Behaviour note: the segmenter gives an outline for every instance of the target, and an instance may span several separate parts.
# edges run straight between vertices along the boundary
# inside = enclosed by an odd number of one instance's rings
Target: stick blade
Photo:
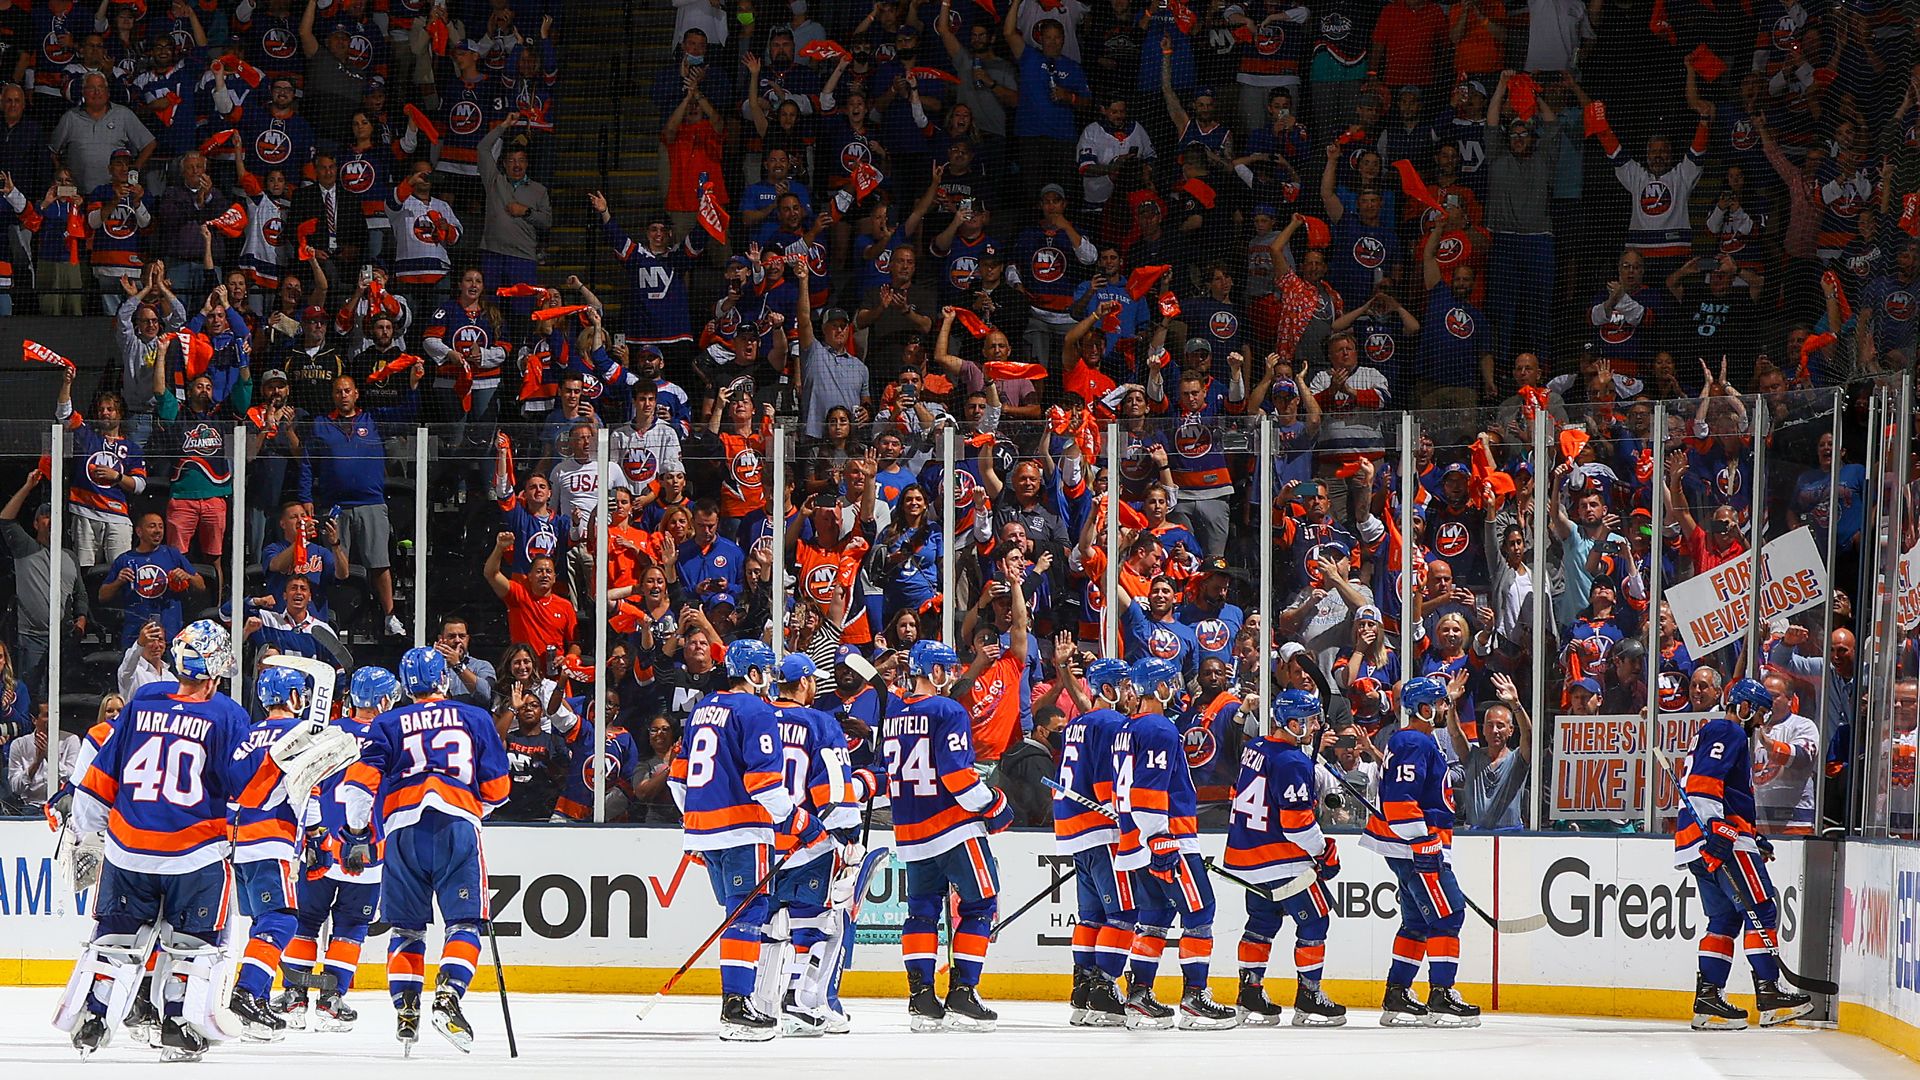
[[[1810,993],[1822,994],[1831,997],[1837,997],[1840,992],[1837,983],[1804,975],[1791,971],[1783,963],[1779,965],[1783,977],[1791,984]]]
[[[641,1021],[645,1021],[651,1012],[666,999],[663,991],[655,994],[641,1003],[637,1011],[636,1018]]]
[[[1548,927],[1548,919],[1545,913],[1526,917],[1496,920],[1495,927],[1500,934],[1523,934],[1537,931]]]
[[[880,677],[876,667],[863,656],[856,653],[851,652],[843,659],[842,664],[857,675],[864,682],[871,683]]]

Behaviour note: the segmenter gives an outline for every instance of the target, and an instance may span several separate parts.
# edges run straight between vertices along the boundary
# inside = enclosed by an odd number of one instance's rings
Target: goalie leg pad
[[[181,1022],[192,1025],[211,1042],[227,1041],[239,1037],[241,1025],[228,1007],[235,970],[222,944],[211,942],[190,934],[169,930],[162,938],[162,958],[155,980],[161,984],[166,1013],[178,1016]]]
[[[103,933],[88,944],[85,952],[75,967],[56,1010],[54,1026],[62,1032],[71,1033],[83,1014],[90,1011],[105,1018],[109,1035],[118,1030],[137,993],[144,974],[146,958],[153,942],[155,929],[150,923],[134,933]]]

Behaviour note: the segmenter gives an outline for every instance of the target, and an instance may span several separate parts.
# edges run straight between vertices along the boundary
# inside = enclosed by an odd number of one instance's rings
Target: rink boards
[[[1687,1015],[1704,912],[1690,875],[1673,868],[1671,842],[1661,838],[1564,835],[1457,838],[1453,852],[1464,891],[1498,918],[1546,913],[1550,925],[1531,934],[1496,937],[1471,915],[1462,936],[1460,982],[1477,1001],[1502,1010],[1668,1018]],[[529,991],[651,992],[707,936],[722,915],[701,867],[684,861],[674,829],[500,826],[486,830],[486,856],[501,951],[512,987]],[[1048,897],[1005,931],[991,948],[983,991],[994,997],[1064,998],[1068,987],[1070,935],[1077,903],[1073,882],[1055,883],[1072,865],[1054,852],[1050,834],[1024,831],[994,837],[1005,913],[1046,889]],[[58,914],[51,873],[52,834],[38,821],[0,821],[0,986],[63,983],[89,923],[81,914]],[[1325,961],[1329,992],[1353,1002],[1376,1000],[1398,918],[1394,879],[1383,861],[1345,834],[1338,837],[1344,870],[1328,887],[1334,918]],[[904,988],[894,930],[903,914],[903,872],[895,863],[875,877],[862,913],[860,942],[845,984],[852,995],[898,995]],[[1219,903],[1213,969],[1223,996],[1234,974],[1244,892],[1215,877]],[[1773,872],[1783,897],[1783,935],[1791,956],[1803,929],[1802,845],[1781,841]],[[1272,996],[1291,1001],[1291,930],[1275,941]],[[717,992],[717,963],[711,955],[679,985],[685,992]],[[378,926],[365,954],[373,969],[384,954],[384,927]],[[1209,835],[1202,843],[1216,855],[1224,838]],[[362,983],[378,986],[382,972],[368,970]]]
[[[1920,1060],[1920,848],[1908,843],[1851,840],[1845,844],[1843,886],[1836,900],[1838,923],[1835,935],[1842,995],[1839,1014],[1842,1029],[1863,1035]]]

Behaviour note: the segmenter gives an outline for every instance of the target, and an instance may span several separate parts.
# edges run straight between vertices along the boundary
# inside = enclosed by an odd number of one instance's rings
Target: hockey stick
[[[334,628],[324,622],[316,622],[307,629],[320,647],[332,655],[337,666],[351,671],[356,666],[352,652]]]
[[[793,852],[775,862],[734,909],[729,912],[721,922],[650,998],[642,1002],[636,1015],[642,1022],[661,1003],[677,983],[699,960],[702,956],[758,897],[762,892],[767,890],[775,876],[795,853],[808,849],[796,847]]]
[[[1271,901],[1281,900],[1304,891],[1318,879],[1315,874],[1303,874],[1292,879],[1276,888],[1254,883],[1217,865],[1209,858],[1202,858],[1203,865],[1206,869],[1239,886],[1250,893]],[[1042,782],[1049,788],[1085,808],[1117,821],[1119,816],[1114,810],[1060,784],[1051,778],[1043,778]]]
[[[1837,983],[1800,974],[1790,969],[1779,950],[1774,931],[1765,927],[1759,916],[1754,899],[1747,891],[1744,883],[1723,863],[1712,872],[1722,877],[1739,904],[1750,928],[1757,933],[1785,979],[1800,989],[1829,996],[1836,996],[1840,993]],[[1656,746],[1653,751],[1658,756],[1687,807],[1703,830],[1706,817],[1702,815],[1685,788],[1684,781],[1671,754]]]
[[[1497,919],[1485,911],[1461,890],[1461,896],[1469,908],[1492,929],[1498,933],[1513,935],[1529,933],[1545,928],[1548,924],[1547,915],[1543,913],[1519,918]],[[1385,821],[1385,815],[1367,798],[1349,785],[1343,785],[1349,788],[1343,795],[1352,795],[1373,816]]]
[[[517,1044],[510,1012],[508,995],[504,977],[504,973],[492,920],[487,919],[486,926],[502,1012],[505,1031],[511,1058],[518,1058]]]
[[[1062,885],[1070,881],[1078,875],[1080,868],[1074,867],[1064,875],[1054,878],[1049,885],[1016,910],[993,925],[989,932],[989,941],[994,940],[1004,928],[1037,905],[1053,893]]]
[[[277,654],[261,660],[263,665],[290,668],[308,676],[313,681],[305,716],[312,725],[323,726],[330,721],[338,674],[334,666],[318,659],[292,654]]]
[[[869,741],[876,739],[887,718],[889,689],[876,666],[857,653],[847,655],[843,665],[860,677],[877,695],[877,721],[869,735]],[[863,850],[868,846],[872,825],[875,799],[878,792],[869,792],[863,808],[860,844]]]

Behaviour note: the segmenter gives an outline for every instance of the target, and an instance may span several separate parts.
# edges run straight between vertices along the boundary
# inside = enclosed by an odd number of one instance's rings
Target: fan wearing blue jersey
[[[189,625],[172,641],[169,655],[179,681],[150,683],[129,702],[122,718],[75,785],[71,816],[78,836],[106,831],[104,866],[95,894],[95,931],[63,994],[53,1021],[85,1056],[108,1044],[121,1023],[158,1026],[163,1060],[196,1060],[214,1043],[241,1034],[218,1024],[226,967],[222,951],[231,886],[227,809],[252,779],[234,753],[248,737],[249,720],[244,709],[214,688],[235,669],[232,643],[222,625],[204,619]],[[146,966],[159,949],[149,997],[134,1011]]]
[[[1223,864],[1247,879],[1268,886],[1281,886],[1307,874],[1317,878],[1308,888],[1281,901],[1250,894],[1247,898],[1247,920],[1239,946],[1240,975],[1238,1009],[1242,1022],[1254,1026],[1278,1025],[1284,1011],[1266,997],[1263,985],[1274,936],[1288,916],[1295,921],[1294,958],[1297,982],[1294,1026],[1340,1026],[1346,1022],[1346,1008],[1327,999],[1320,987],[1332,905],[1322,884],[1337,875],[1340,865],[1335,841],[1321,832],[1316,815],[1316,767],[1305,749],[1325,733],[1323,707],[1315,694],[1295,689],[1279,692],[1274,701],[1272,734],[1243,744]]]
[[[1120,835],[1115,868],[1132,872],[1138,907],[1129,971],[1126,1024],[1130,1027],[1217,1030],[1238,1026],[1237,1010],[1213,1002],[1208,985],[1216,903],[1197,839],[1197,796],[1180,733],[1165,711],[1182,690],[1181,668],[1172,660],[1148,657],[1131,663],[1127,677],[1138,699],[1135,715],[1115,734],[1111,752]],[[1183,988],[1179,1012],[1154,999],[1153,983],[1177,913],[1181,929],[1180,954]]]
[[[412,702],[377,714],[367,729],[362,760],[350,768],[338,792],[346,810],[340,839],[342,868],[350,874],[362,872],[376,861],[375,814],[384,833],[380,915],[391,925],[387,963],[390,996],[396,1009],[396,1034],[407,1053],[417,1040],[426,964],[426,931],[437,907],[445,929],[431,1010],[431,1024],[456,1048],[469,1053],[475,1034],[459,1006],[473,978],[490,909],[482,844],[482,819],[507,800],[511,785],[504,744],[491,716],[479,707],[446,698],[451,676],[443,654],[433,647],[416,647],[404,653],[398,670],[400,687]]]
[[[255,696],[266,715],[235,751],[235,759],[257,778],[233,800],[232,829],[234,875],[241,913],[249,919],[249,935],[229,1005],[248,1039],[274,1042],[282,1037],[287,1023],[273,1011],[267,999],[284,951],[296,931],[294,865],[300,854],[302,837],[296,812],[278,785],[279,773],[267,754],[271,747],[304,721],[301,717],[310,696],[306,675],[289,667],[262,667],[255,682]]]
[[[1385,857],[1397,879],[1401,918],[1387,980],[1380,1023],[1384,1026],[1474,1027],[1480,1025],[1480,1008],[1465,1002],[1454,988],[1459,960],[1459,936],[1467,908],[1449,859],[1455,817],[1447,764],[1433,732],[1448,725],[1451,706],[1444,682],[1424,676],[1407,680],[1399,693],[1404,722],[1387,741],[1380,783],[1380,813],[1370,814],[1361,844]],[[1411,985],[1425,959],[1430,993],[1425,1005],[1412,995]]]
[[[1692,1027],[1698,1030],[1739,1030],[1749,1026],[1746,1011],[1728,1003],[1722,994],[1731,974],[1735,935],[1744,929],[1743,948],[1754,977],[1756,1007],[1763,1027],[1786,1023],[1813,1010],[1809,995],[1779,987],[1779,963],[1766,946],[1778,933],[1777,893],[1764,865],[1772,858],[1772,842],[1755,830],[1751,743],[1753,728],[1772,708],[1774,696],[1761,681],[1740,678],[1727,689],[1725,715],[1701,724],[1687,759],[1684,792],[1674,835],[1676,867],[1686,867],[1696,880],[1707,918],[1706,933],[1701,937]],[[1753,909],[1766,933],[1746,924],[1745,910]]]
[[[342,774],[324,781],[303,815],[306,843],[302,851],[303,875],[297,886],[297,929],[282,955],[283,992],[274,999],[273,1008],[292,1029],[306,1029],[310,1004],[317,1013],[315,1028],[322,1031],[349,1031],[359,1015],[344,999],[354,984],[363,943],[378,907],[380,892],[380,843],[376,821],[370,859],[354,871],[342,864],[342,839],[347,829]],[[364,752],[371,723],[381,713],[396,707],[401,697],[398,679],[384,668],[369,666],[354,672],[349,689],[350,715],[332,721],[356,740]],[[328,933],[324,961],[319,953],[319,940],[324,927]]]
[[[892,810],[896,856],[907,865],[906,916],[901,925],[902,954],[909,982],[909,1018],[912,1031],[994,1030],[998,1015],[980,1001],[977,990],[998,900],[998,868],[985,837],[1010,827],[1014,813],[1004,795],[988,787],[976,772],[969,712],[948,694],[963,667],[950,644],[923,638],[912,644],[907,657],[912,686],[898,711],[889,713],[879,732],[877,766],[882,768]],[[950,889],[959,893],[958,918],[951,941],[952,963],[949,990],[943,1002],[934,985],[939,919]]]
[[[783,782],[783,754],[774,709],[762,698],[776,674],[773,650],[764,642],[745,638],[728,644],[725,665],[731,686],[700,699],[686,720],[685,731],[669,771],[669,787],[683,814],[683,846],[703,858],[715,896],[724,910],[737,913],[720,938],[722,999],[720,1037],[729,1041],[764,1041],[775,1037],[780,1022],[757,1009],[753,1002],[763,935],[773,906],[768,894],[772,849],[779,835],[791,835],[799,852],[792,856],[803,867],[827,840],[819,819],[796,802]]]
[[[776,872],[772,892],[774,909],[763,945],[756,982],[756,1011],[781,1017],[783,1035],[825,1034],[833,1021],[827,995],[842,952],[843,921],[830,905],[831,886],[841,863],[858,864],[864,853],[859,844],[860,807],[870,794],[873,773],[849,769],[844,731],[832,716],[814,707],[816,666],[805,653],[789,653],[778,662],[778,682],[769,694],[782,747],[782,781],[792,800],[843,841],[839,846],[821,844],[818,851],[796,854]],[[798,844],[790,835],[778,836],[776,850],[784,855]],[[782,969],[789,942],[793,961]]]
[[[1072,856],[1076,871],[1077,913],[1073,941],[1074,979],[1071,1023],[1082,1026],[1122,1026],[1125,1022],[1125,1001],[1116,984],[1125,969],[1133,942],[1136,907],[1131,874],[1114,868],[1114,851],[1120,836],[1111,816],[1090,810],[1061,791],[1054,792],[1053,811],[1057,854]],[[1098,658],[1086,665],[1085,678],[1098,706],[1069,722],[1062,735],[1059,782],[1066,789],[1106,807],[1111,805],[1114,793],[1112,746],[1115,734],[1126,725],[1128,712],[1136,703],[1125,661],[1114,658]]]

